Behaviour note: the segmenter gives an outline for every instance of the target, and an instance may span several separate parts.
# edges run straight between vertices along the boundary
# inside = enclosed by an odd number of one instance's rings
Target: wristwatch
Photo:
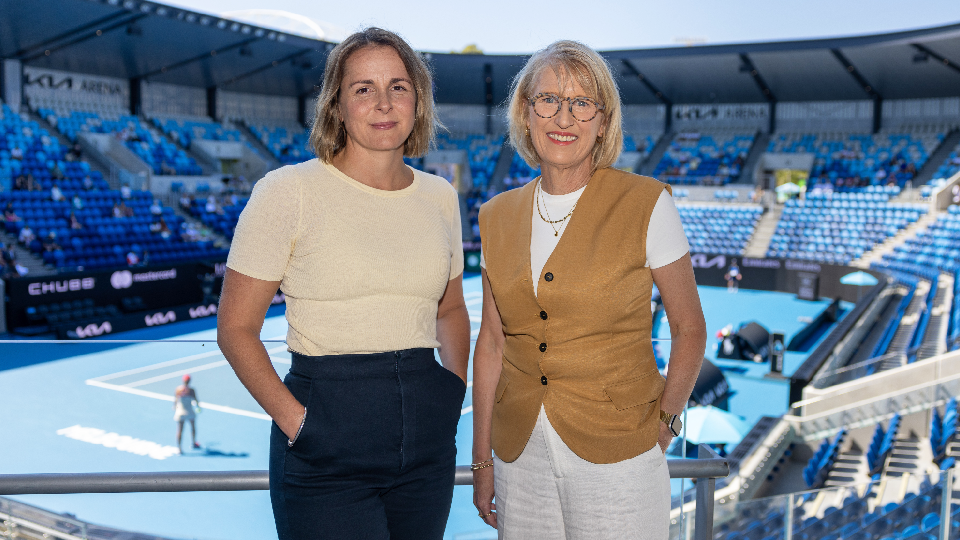
[[[669,429],[674,436],[679,436],[682,428],[682,422],[680,419],[679,415],[672,415],[660,410],[660,421],[666,424]]]

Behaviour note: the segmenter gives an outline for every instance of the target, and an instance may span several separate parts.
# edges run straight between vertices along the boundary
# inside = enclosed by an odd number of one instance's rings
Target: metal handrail
[[[16,474],[0,474],[0,495],[75,494],[94,493],[177,492],[212,491],[245,491],[269,489],[268,471],[213,471],[209,472],[148,472],[90,473]],[[698,478],[696,489],[696,511],[694,540],[710,540],[713,535],[713,514],[715,485],[716,479],[728,476],[730,471],[728,460],[719,456],[707,445],[699,445],[698,456],[708,456],[698,459],[668,459],[667,464],[671,478]],[[473,475],[468,465],[457,466],[454,485],[473,485]]]

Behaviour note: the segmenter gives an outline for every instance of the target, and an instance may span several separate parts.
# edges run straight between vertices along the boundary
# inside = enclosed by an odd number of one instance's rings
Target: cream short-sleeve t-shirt
[[[226,266],[237,272],[264,281],[279,281],[287,302],[286,315],[289,325],[287,344],[291,350],[310,356],[321,355],[371,353],[418,348],[437,348],[436,323],[438,304],[449,281],[463,273],[463,256],[458,194],[446,179],[414,170],[413,184],[399,191],[378,190],[355,181],[331,165],[315,160],[274,170],[256,184],[250,200],[240,216]]]

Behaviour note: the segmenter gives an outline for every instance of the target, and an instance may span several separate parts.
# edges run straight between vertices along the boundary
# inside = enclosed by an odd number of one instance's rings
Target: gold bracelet
[[[492,462],[493,460],[492,456],[490,459],[484,460],[480,462],[474,463],[471,464],[471,467],[473,467],[485,464],[485,463]]]
[[[471,468],[472,471],[476,471],[484,468],[489,467],[494,465],[492,461],[488,463],[482,465],[478,465],[472,464],[470,468]]]

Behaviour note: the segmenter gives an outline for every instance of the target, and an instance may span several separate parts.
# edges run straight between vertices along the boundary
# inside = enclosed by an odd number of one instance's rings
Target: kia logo
[[[145,316],[144,320],[147,326],[154,326],[161,325],[176,321],[176,315],[172,310],[165,313],[160,312]]]
[[[110,280],[111,285],[116,289],[123,289],[131,287],[133,283],[133,277],[131,272],[127,270],[120,270],[122,271],[117,271],[112,274]]]
[[[189,315],[192,319],[209,316],[217,313],[217,304],[211,304],[207,306],[200,306],[189,308]]]
[[[85,327],[76,326],[75,333],[78,338],[85,338],[98,336],[112,332],[112,326],[109,321],[105,321],[100,325],[90,324]]]

